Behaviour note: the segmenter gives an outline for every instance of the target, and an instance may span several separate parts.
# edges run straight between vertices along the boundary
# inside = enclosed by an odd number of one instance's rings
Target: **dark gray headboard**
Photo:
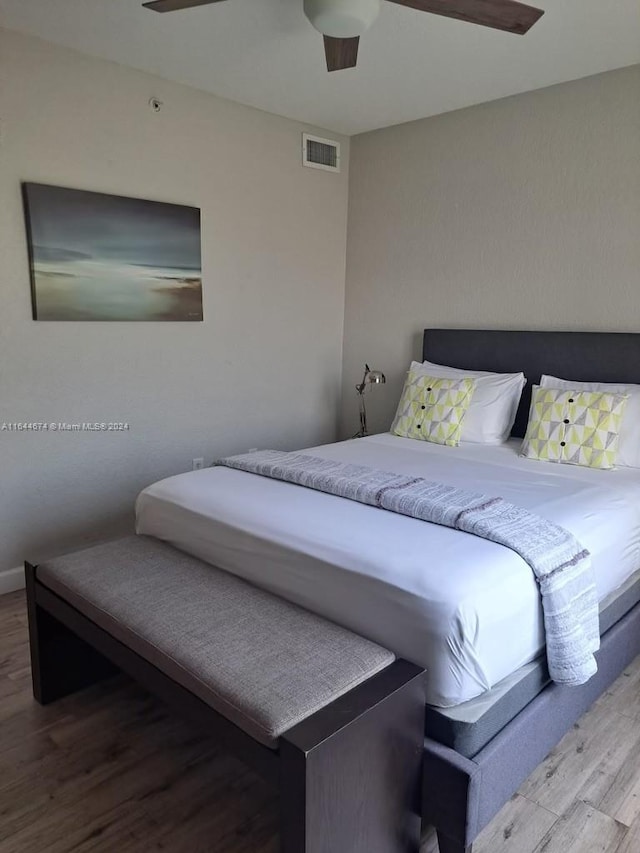
[[[640,334],[629,333],[513,331],[445,329],[425,329],[423,344],[423,359],[458,368],[499,372],[523,372],[527,379],[512,434],[522,437],[526,430],[531,394],[531,385],[538,383],[543,373],[580,381],[618,382],[640,384]]]

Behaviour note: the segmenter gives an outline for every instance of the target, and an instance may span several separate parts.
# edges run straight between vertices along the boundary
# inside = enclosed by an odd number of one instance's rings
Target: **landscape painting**
[[[31,270],[33,316],[35,320],[84,321],[198,321],[203,320],[200,231],[200,209],[186,206],[24,182],[23,191]]]

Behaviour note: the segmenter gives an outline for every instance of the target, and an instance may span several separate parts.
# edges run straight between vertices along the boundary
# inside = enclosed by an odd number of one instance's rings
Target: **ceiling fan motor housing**
[[[351,38],[361,35],[368,29],[378,16],[382,0],[304,0],[304,12],[311,23],[320,33],[333,38]]]

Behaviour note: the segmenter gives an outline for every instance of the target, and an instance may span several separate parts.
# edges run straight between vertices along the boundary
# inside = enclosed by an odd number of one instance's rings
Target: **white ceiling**
[[[358,69],[326,73],[322,39],[304,17],[301,0],[238,0],[162,15],[141,8],[141,0],[0,0],[0,23],[5,27],[36,35],[53,42],[181,82],[254,107],[347,134],[352,134],[412,120],[640,62],[640,2],[629,0],[528,0],[547,12],[526,36],[512,35],[386,3],[376,23],[361,40]]]

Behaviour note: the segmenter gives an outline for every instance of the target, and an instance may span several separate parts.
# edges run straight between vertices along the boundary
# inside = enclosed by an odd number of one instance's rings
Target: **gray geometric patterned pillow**
[[[477,382],[474,378],[452,379],[437,378],[409,370],[401,398],[391,430],[395,435],[451,446],[459,446],[463,422]]]
[[[628,395],[583,391],[563,390],[534,386],[527,429],[521,450],[521,456],[550,462],[565,463],[603,469],[612,469],[615,465],[619,441],[619,433]]]

